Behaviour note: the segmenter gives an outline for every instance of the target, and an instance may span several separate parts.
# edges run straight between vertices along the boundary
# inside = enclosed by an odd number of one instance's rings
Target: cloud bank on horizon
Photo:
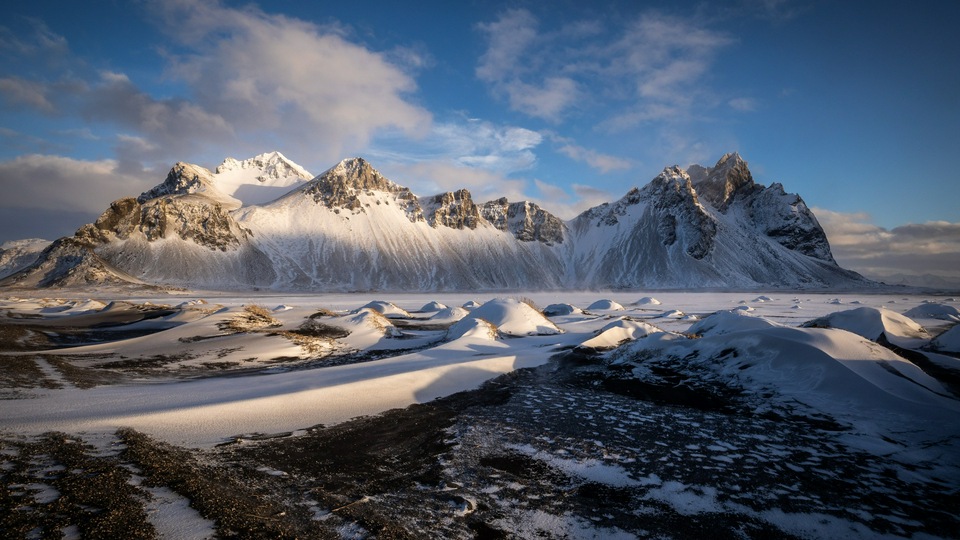
[[[184,0],[121,4],[104,2],[76,8],[41,0],[14,8],[0,30],[0,141],[0,241],[28,237],[58,237],[93,219],[115,198],[139,193],[160,182],[172,162],[184,160],[212,167],[228,156],[243,158],[276,148],[317,174],[348,155],[365,155],[387,176],[421,194],[466,187],[479,199],[503,197],[534,200],[564,218],[644,184],[666,165],[711,164],[723,153],[736,150],[747,158],[759,182],[779,181],[816,207],[841,264],[874,276],[928,274],[960,281],[960,183],[950,159],[960,151],[953,129],[960,124],[960,75],[942,67],[951,62],[947,27],[960,21],[960,6],[936,1],[908,13],[885,1],[865,6],[745,0],[733,7],[711,8],[694,2],[665,5],[610,1],[589,8],[572,2],[542,7],[499,3],[465,6],[438,4],[415,12],[389,3],[364,8],[262,5]]]

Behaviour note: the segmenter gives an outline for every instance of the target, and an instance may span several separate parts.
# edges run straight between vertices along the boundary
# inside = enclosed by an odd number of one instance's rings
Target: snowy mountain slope
[[[825,234],[799,196],[785,194],[780,184],[765,188],[754,183],[745,163],[737,154],[727,154],[713,168],[691,167],[694,176],[678,167],[668,167],[644,188],[632,190],[617,202],[604,204],[584,212],[570,223],[573,248],[566,281],[576,286],[647,288],[693,287],[753,288],[762,286],[797,287],[863,286],[869,282],[857,274],[841,269],[833,260]]]
[[[531,202],[510,202],[503,198],[479,204],[466,189],[422,197],[387,179],[361,158],[347,159],[306,183],[309,173],[275,151],[243,161],[228,159],[214,172],[195,165],[176,163],[164,182],[136,199],[120,199],[95,223],[81,228],[76,237],[107,265],[139,280],[190,287],[217,288],[270,287],[275,289],[350,290],[455,290],[653,288],[863,287],[873,283],[836,265],[821,227],[799,196],[785,193],[779,183],[768,187],[755,184],[746,163],[736,154],[727,154],[713,167],[667,168],[643,188],[634,188],[618,201],[601,205],[565,222]]]
[[[299,165],[288,159],[281,153],[275,151],[258,155],[252,158],[240,161],[233,158],[227,158],[216,169],[213,175],[213,183],[221,191],[241,201],[245,206],[267,203],[282,196],[295,187],[312,179],[313,175]]]
[[[177,285],[218,284],[226,286],[250,286],[273,281],[272,263],[250,242],[251,233],[236,223],[228,210],[240,207],[241,202],[221,192],[213,186],[214,177],[209,171],[196,165],[177,163],[171,170],[164,182],[136,198],[117,199],[94,223],[82,226],[74,236],[60,239],[41,254],[37,263],[4,280],[3,284],[22,286],[67,286],[95,284],[159,283]]]
[[[235,213],[239,223],[255,232],[256,243],[275,263],[278,288],[304,287],[338,290],[391,289],[405,290],[450,289],[554,288],[561,286],[562,261],[551,247],[539,241],[524,242],[518,239],[507,224],[503,230],[486,220],[466,189],[422,199],[383,177],[361,158],[342,162],[310,182],[268,205],[245,208]]]
[[[41,239],[25,239],[21,240],[11,241],[0,244],[0,279],[12,274],[29,266],[36,262],[42,251],[49,246],[52,242]]]

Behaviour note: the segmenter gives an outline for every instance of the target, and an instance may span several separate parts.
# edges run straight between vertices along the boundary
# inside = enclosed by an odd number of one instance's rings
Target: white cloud
[[[184,99],[156,99],[137,88],[125,74],[105,71],[100,73],[100,80],[83,95],[81,115],[90,120],[113,123],[125,129],[133,130],[140,141],[134,146],[129,145],[130,137],[121,137],[119,150],[129,152],[129,157],[136,159],[161,159],[187,155],[208,140],[215,143],[230,140],[234,134],[234,128],[227,119]]]
[[[0,189],[4,194],[0,206],[11,208],[33,208],[47,210],[58,210],[99,214],[115,199],[125,196],[137,195],[159,182],[150,175],[131,175],[117,172],[118,161],[112,160],[86,161],[64,157],[44,155],[25,155],[8,161],[0,162]]]
[[[542,46],[542,37],[538,35],[536,18],[527,10],[517,9],[504,12],[496,22],[478,25],[488,38],[488,48],[482,56],[476,69],[478,79],[491,84],[494,92],[506,96],[511,107],[530,116],[557,122],[562,116],[577,100],[580,90],[577,81],[557,73],[539,73],[534,68],[536,63],[531,57],[531,51],[535,51]]]
[[[408,101],[404,96],[416,90],[415,80],[389,61],[387,56],[350,42],[340,28],[322,26],[285,16],[267,14],[253,7],[232,9],[215,2],[182,0],[165,3],[157,8],[167,20],[170,33],[178,37],[185,36],[192,49],[190,54],[171,55],[171,74],[187,82],[196,96],[197,104],[209,113],[225,119],[238,132],[256,140],[259,133],[270,133],[283,140],[285,149],[292,154],[320,153],[314,159],[331,161],[342,157],[343,153],[364,147],[380,129],[397,129],[409,135],[424,134],[431,122],[431,116],[425,109]]]
[[[742,112],[752,112],[757,110],[758,104],[756,99],[744,97],[730,99],[727,104],[735,110]]]
[[[960,223],[937,221],[899,226],[889,230],[875,225],[868,214],[860,213],[842,213],[814,207],[814,212],[826,233],[835,257],[842,266],[876,277],[900,274],[914,275],[932,274],[960,280]]]
[[[436,161],[410,163],[394,163],[380,168],[382,172],[392,180],[411,189],[416,194],[422,196],[463,189],[469,189],[475,202],[480,203],[502,197],[506,197],[512,201],[528,199],[525,195],[526,181],[508,178],[496,172],[460,164]]]
[[[571,186],[573,190],[572,195],[561,187],[539,180],[533,181],[541,196],[530,198],[545,209],[564,220],[572,219],[584,211],[600,204],[617,199],[611,193],[594,187],[575,184]]]
[[[382,137],[372,154],[391,161],[406,162],[436,161],[450,165],[465,166],[482,169],[504,175],[531,168],[538,160],[534,151],[541,143],[544,137],[538,132],[517,126],[502,126],[476,119],[435,123],[428,135],[413,143],[405,137],[394,140]]]
[[[15,77],[8,77],[4,78],[0,78],[0,94],[11,103],[17,105],[24,105],[38,110],[42,112],[49,113],[54,111],[54,106],[48,99],[46,95],[47,91],[47,85],[34,81],[30,81]]]
[[[584,162],[602,173],[607,173],[613,171],[630,169],[633,165],[632,161],[614,156],[601,153],[566,141],[559,149],[560,152],[574,160]]]

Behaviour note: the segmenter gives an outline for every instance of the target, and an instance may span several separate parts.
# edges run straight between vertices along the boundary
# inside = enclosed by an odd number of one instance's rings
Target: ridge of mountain
[[[39,286],[72,282],[56,276],[90,272],[92,281],[71,277],[77,283],[102,281],[108,273],[121,281],[210,288],[267,287],[277,289],[340,290],[456,290],[646,288],[862,287],[876,284],[837,265],[819,222],[798,195],[786,193],[780,183],[766,187],[755,183],[746,162],[736,153],[726,154],[712,167],[667,167],[644,187],[631,189],[619,200],[596,206],[565,222],[530,201],[512,202],[502,198],[478,204],[467,189],[421,197],[385,177],[362,158],[345,159],[315,178],[276,151],[242,161],[227,158],[215,172],[183,162],[175,164],[163,183],[135,198],[118,199],[92,224],[82,226],[71,240],[52,244],[33,265],[3,280],[0,284],[35,283]],[[235,196],[246,186],[269,189],[270,197],[255,205]],[[43,279],[26,279],[24,275],[45,271]]]

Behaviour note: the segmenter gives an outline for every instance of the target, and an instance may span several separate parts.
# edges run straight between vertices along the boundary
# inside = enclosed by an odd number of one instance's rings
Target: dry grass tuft
[[[271,312],[266,308],[260,305],[252,304],[244,306],[244,312],[239,313],[232,318],[218,325],[222,331],[228,331],[236,333],[251,332],[274,328],[282,326],[282,322],[272,316]]]

